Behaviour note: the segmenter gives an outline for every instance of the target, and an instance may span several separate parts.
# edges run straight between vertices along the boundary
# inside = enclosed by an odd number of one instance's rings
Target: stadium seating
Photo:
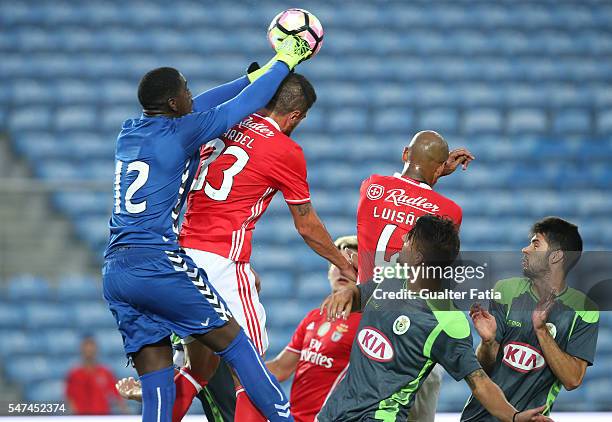
[[[350,5],[314,0],[307,5],[322,21],[326,30],[324,47],[316,58],[298,69],[312,80],[319,94],[317,103],[295,135],[308,157],[313,202],[334,237],[355,232],[355,212],[361,180],[373,173],[388,174],[401,169],[402,148],[417,129],[438,129],[454,148],[465,144],[478,157],[469,170],[441,180],[438,188],[463,207],[462,245],[465,250],[519,250],[532,221],[554,213],[579,223],[587,249],[612,249],[612,195],[612,46],[609,35],[612,5],[594,0],[540,0],[483,2],[358,0]],[[105,187],[87,193],[61,192],[53,195],[51,206],[74,223],[74,233],[100,256],[108,237],[107,220],[112,207],[113,143],[123,119],[139,115],[135,89],[142,73],[156,66],[175,65],[188,77],[193,94],[241,74],[254,58],[262,63],[272,54],[263,33],[271,17],[287,6],[278,2],[199,2],[176,0],[170,9],[162,0],[128,2],[67,0],[61,1],[0,2],[0,130],[8,132],[14,151],[29,162],[35,176],[45,181],[84,180]],[[103,358],[119,375],[134,374],[124,366],[119,335],[101,297],[99,284],[86,277],[69,276],[52,289],[48,281],[26,275],[4,282],[0,318],[0,331],[10,342],[0,342],[0,361],[9,380],[24,387],[25,400],[59,401],[63,376],[78,354],[78,337],[85,332],[95,332]],[[286,344],[296,323],[327,294],[326,263],[308,250],[294,230],[284,204],[277,197],[256,230],[253,263],[263,281],[262,298],[267,308],[272,356]],[[558,409],[612,409],[608,395],[612,365],[612,318],[602,317],[597,364],[588,370],[586,385],[560,397]],[[440,403],[441,411],[459,411],[467,398],[467,388],[445,377]]]

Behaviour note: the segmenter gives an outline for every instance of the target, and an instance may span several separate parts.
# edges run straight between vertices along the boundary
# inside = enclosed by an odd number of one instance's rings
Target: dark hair
[[[269,102],[266,108],[279,114],[283,115],[291,112],[297,110],[304,112],[308,111],[315,102],[317,97],[313,86],[303,75],[296,73],[290,73],[280,85],[275,94]]]
[[[407,239],[411,240],[415,249],[423,255],[423,264],[430,266],[438,266],[445,267],[451,265],[458,255],[460,247],[460,241],[457,228],[451,220],[446,218],[430,215],[424,215],[419,218],[412,229],[407,234]]]
[[[580,258],[583,248],[583,243],[577,226],[569,222],[558,217],[550,216],[544,218],[533,225],[531,229],[531,235],[540,234],[545,238],[551,250],[561,250],[564,254],[564,261],[563,266],[566,274],[574,267]]]
[[[178,95],[182,84],[182,78],[180,72],[176,69],[169,67],[160,67],[147,72],[142,78],[139,84],[138,91],[138,98],[141,105],[144,109],[164,107],[167,103],[168,99]]]

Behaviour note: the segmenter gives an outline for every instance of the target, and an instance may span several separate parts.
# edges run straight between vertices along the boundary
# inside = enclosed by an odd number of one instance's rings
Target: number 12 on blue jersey
[[[139,214],[145,211],[147,203],[146,200],[136,203],[132,203],[132,198],[137,191],[144,186],[148,179],[149,175],[149,164],[142,161],[135,161],[127,164],[126,176],[132,172],[137,172],[136,178],[132,182],[127,188],[124,200],[123,198],[124,209],[131,214]],[[117,159],[115,171],[114,194],[114,213],[118,215],[121,211],[122,200],[121,195],[122,171],[125,164]]]

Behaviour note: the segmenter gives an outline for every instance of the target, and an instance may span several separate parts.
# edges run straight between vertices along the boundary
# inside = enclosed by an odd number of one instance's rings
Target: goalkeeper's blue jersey
[[[264,75],[250,85],[246,76],[212,89],[194,98],[193,105],[195,112],[176,118],[143,115],[139,118],[126,120],[117,139],[115,155],[114,204],[110,224],[110,240],[105,253],[105,257],[119,247],[136,247],[160,249],[169,251],[178,249],[179,215],[198,167],[200,145],[218,137],[245,117],[266,105],[289,71],[287,65],[276,61]]]
[[[177,249],[178,225],[179,215],[198,166],[199,155],[198,150],[203,143],[220,135],[226,130],[227,116],[216,107],[204,113],[192,113],[180,118],[169,118],[161,116],[151,117],[143,115],[139,118],[126,120],[117,139],[115,157],[114,205],[110,223],[110,239],[106,254],[121,246],[156,248],[167,250]]]

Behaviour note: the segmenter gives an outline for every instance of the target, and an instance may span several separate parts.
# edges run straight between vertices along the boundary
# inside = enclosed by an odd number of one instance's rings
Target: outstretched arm
[[[287,380],[293,373],[296,369],[300,358],[300,354],[284,349],[273,360],[265,362],[268,369],[278,380],[280,382]]]
[[[237,79],[210,89],[200,94],[193,99],[193,112],[204,112],[229,100],[239,94],[242,90],[248,86],[250,82],[246,75]]]
[[[356,274],[353,267],[342,254],[333,242],[332,238],[324,226],[310,202],[297,205],[289,205],[296,229],[310,248],[318,254],[339,268],[343,276],[356,283]]]
[[[223,133],[244,118],[254,112],[266,106],[275,93],[278,87],[284,79],[289,74],[289,68],[284,62],[276,61],[265,74],[242,90],[240,94],[218,106],[219,111],[226,113],[226,123],[225,127],[219,134]]]
[[[236,96],[221,104],[199,113],[191,113],[183,117],[184,121],[192,123],[187,125],[190,135],[182,137],[184,141],[184,150],[189,157],[204,143],[219,136],[247,116],[267,105],[281,83],[291,70],[301,61],[305,60],[311,53],[305,41],[295,36],[288,36],[276,49],[277,53],[264,73],[255,80],[251,78],[254,82],[247,86]]]
[[[545,422],[552,420],[540,414],[546,408],[544,406],[519,412],[507,401],[501,389],[494,383],[490,379],[482,369],[478,369],[467,376],[465,380],[469,386],[475,398],[495,417],[504,422],[523,422],[528,421]]]

